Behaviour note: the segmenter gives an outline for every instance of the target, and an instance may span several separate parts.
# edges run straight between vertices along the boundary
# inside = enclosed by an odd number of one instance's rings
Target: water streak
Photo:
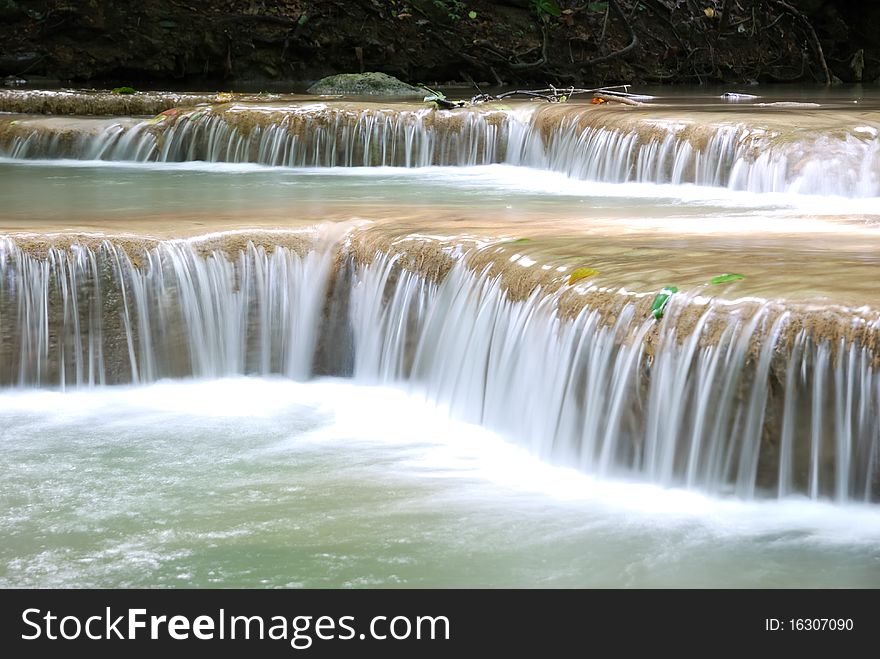
[[[601,475],[631,477],[751,498],[760,495],[802,493],[814,498],[873,500],[878,494],[877,456],[880,451],[880,379],[867,346],[815,342],[801,331],[792,351],[785,345],[797,326],[790,314],[768,302],[741,308],[677,296],[661,324],[645,313],[644,300],[636,296],[619,307],[613,320],[606,309],[586,304],[573,319],[560,318],[561,294],[535,290],[526,300],[514,301],[505,293],[502,278],[475,272],[459,261],[440,284],[400,275],[388,295],[393,259],[381,260],[360,269],[353,293],[355,348],[359,353],[354,378],[367,382],[402,383],[448,409],[456,417],[480,423],[518,441],[543,458]],[[380,340],[375,331],[388,338],[390,328],[407,327],[407,340]],[[685,317],[701,307],[695,322]],[[384,300],[381,314],[376,309],[378,300]]]
[[[147,382],[168,376],[217,377],[236,374],[282,374],[299,380],[310,376],[320,317],[330,272],[331,252],[314,250],[302,255],[281,245],[269,251],[252,243],[231,258],[219,250],[205,255],[198,245],[182,241],[163,242],[131,253],[106,239],[94,248],[76,243],[66,248],[49,247],[40,259],[8,239],[0,241],[0,331],[2,335],[0,381],[4,385],[66,387],[125,382]]]
[[[540,106],[535,104],[506,108],[487,108],[457,111],[386,107],[374,104],[309,103],[279,107],[239,105],[182,109],[145,121],[69,120],[0,122],[0,155],[16,158],[68,158],[167,162],[194,161],[249,163],[288,167],[467,166],[501,163],[561,172],[575,179],[616,183],[694,184],[750,191],[866,197],[880,197],[880,126],[872,119],[848,113],[803,113],[803,127],[793,127],[789,117],[754,111],[716,116],[658,109],[597,109],[581,105]]]
[[[246,374],[277,374],[304,380],[317,372],[342,375],[326,365],[350,363],[355,382],[399,386],[419,393],[455,417],[493,429],[546,460],[604,476],[632,478],[749,498],[798,494],[841,501],[875,501],[880,494],[880,384],[875,347],[851,329],[857,318],[820,316],[822,331],[800,309],[758,299],[733,302],[684,294],[674,295],[660,323],[649,314],[650,294],[538,286],[513,294],[498,263],[476,266],[488,252],[477,246],[443,254],[452,267],[420,273],[402,251],[374,252],[368,259],[349,238],[330,246],[264,248],[247,241],[216,249],[200,241],[172,241],[128,247],[108,241],[59,247],[21,247],[8,238],[0,243],[0,380],[6,386],[65,387],[148,381],[169,377],[216,377]],[[330,329],[347,325],[350,340]]]

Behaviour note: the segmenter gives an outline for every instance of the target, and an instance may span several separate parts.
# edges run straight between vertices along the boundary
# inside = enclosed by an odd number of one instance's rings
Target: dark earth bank
[[[414,83],[559,84],[669,83],[874,82],[880,75],[880,2],[851,2],[840,0],[413,0],[195,0],[0,0],[0,74],[8,85],[47,82],[204,85],[242,83],[298,86],[336,72],[382,71]]]

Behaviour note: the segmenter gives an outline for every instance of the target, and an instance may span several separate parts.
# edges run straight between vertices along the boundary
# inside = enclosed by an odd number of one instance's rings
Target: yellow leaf
[[[704,9],[704,12],[707,17],[712,18],[715,16],[715,10],[712,8],[708,8]]]
[[[599,274],[599,272],[593,268],[583,267],[579,267],[572,271],[568,280],[568,285],[572,285],[577,282],[595,275]]]

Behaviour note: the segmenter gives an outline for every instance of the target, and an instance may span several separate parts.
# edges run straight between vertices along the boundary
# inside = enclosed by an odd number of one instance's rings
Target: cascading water
[[[842,117],[840,123],[822,122],[802,129],[783,125],[772,115],[733,117],[687,117],[662,111],[623,109],[596,111],[552,107],[541,110],[516,140],[511,140],[507,153],[507,163],[562,172],[573,178],[617,183],[638,182],[717,186],[760,193],[777,192],[868,197],[880,196],[880,142],[875,118],[853,119]]]
[[[383,166],[423,167],[433,165],[475,165],[499,162],[503,159],[504,133],[510,115],[507,111],[449,113],[418,109],[401,111],[374,107],[368,109],[330,106],[319,103],[278,110],[233,106],[220,112],[199,108],[164,115],[132,125],[119,121],[95,120],[92,127],[99,127],[100,133],[83,140],[63,131],[60,138],[53,130],[22,133],[20,123],[0,145],[0,153],[15,158],[65,158],[173,162],[199,160],[214,162],[253,163],[296,167]]]
[[[461,166],[502,163],[562,172],[573,178],[614,183],[637,182],[719,186],[737,190],[868,197],[880,196],[880,127],[872,116],[841,112],[829,119],[804,114],[803,127],[791,127],[783,115],[752,109],[746,114],[731,113],[690,117],[659,108],[593,108],[579,104],[521,105],[511,108],[488,107],[455,111],[418,108],[393,109],[377,104],[352,105],[324,102],[281,106],[236,104],[174,110],[145,121],[119,120],[29,120],[0,123],[0,154],[13,158],[69,158],[174,162],[178,161],[245,162],[296,167],[381,166],[423,167],[434,165]]]
[[[392,257],[361,268],[353,291],[356,379],[404,382],[459,417],[488,426],[529,446],[535,454],[597,474],[640,476],[665,485],[681,485],[752,498],[758,491],[783,496],[795,492],[841,500],[875,500],[880,484],[880,380],[873,351],[857,342],[813,340],[792,315],[767,303],[731,310],[727,304],[680,298],[669,308],[669,317],[659,324],[646,312],[645,297],[621,297],[603,305],[586,304],[573,317],[565,318],[566,297],[536,289],[524,300],[512,301],[499,278],[473,272],[461,260],[439,284],[396,271]]]
[[[217,377],[238,374],[281,374],[302,380],[311,373],[321,307],[325,298],[331,263],[330,251],[307,250],[302,256],[296,249],[276,245],[271,251],[251,244],[229,257],[219,249],[206,254],[198,242],[177,241],[161,242],[151,246],[126,249],[105,239],[93,247],[75,243],[66,248],[50,247],[37,257],[7,238],[0,243],[0,382],[5,385],[62,387],[131,382],[148,382],[167,377]]]
[[[637,106],[523,103],[438,112],[417,104],[223,96],[196,107],[176,107],[152,118],[0,116],[0,230],[0,530],[0,585],[25,586],[591,586],[876,586],[880,487],[880,298],[875,284],[880,251],[877,120],[870,102],[776,111],[757,102],[725,110],[721,102]],[[61,101],[48,92],[35,98],[55,115],[79,106],[103,115],[104,100],[94,93]],[[174,99],[136,94],[131,105],[151,113]],[[657,291],[678,286],[663,308]],[[721,187],[783,194],[728,193]],[[130,101],[109,98],[112,113]]]
[[[630,477],[749,498],[798,494],[841,501],[873,501],[880,495],[880,386],[875,347],[880,318],[869,319],[856,331],[856,317],[834,319],[771,302],[730,303],[697,296],[675,296],[660,323],[649,314],[650,296],[566,286],[539,285],[530,290],[510,291],[505,273],[477,265],[481,247],[445,252],[436,246],[436,259],[449,265],[423,273],[411,269],[405,252],[375,252],[365,261],[355,241],[320,246],[306,237],[270,250],[250,242],[160,241],[148,246],[107,240],[56,247],[0,242],[0,329],[3,339],[0,378],[5,385],[64,387],[151,381],[168,377],[219,377],[244,374],[279,374],[302,380],[319,370],[334,376],[347,373],[317,368],[320,353],[352,351],[351,357],[336,355],[335,363],[352,363],[356,383],[404,386],[440,405],[455,417],[486,426],[528,447],[537,456],[593,474]],[[339,324],[348,328],[350,342],[330,333]],[[338,308],[327,301],[341,294],[346,303]]]

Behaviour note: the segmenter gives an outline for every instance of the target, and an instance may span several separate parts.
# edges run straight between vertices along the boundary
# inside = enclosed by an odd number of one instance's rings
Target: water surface
[[[598,481],[578,472],[548,466],[483,428],[451,421],[444,412],[402,391],[329,380],[302,384],[268,378],[158,383],[147,387],[118,387],[75,392],[7,391],[0,398],[0,532],[0,584],[7,586],[137,587],[141,586],[470,587],[880,587],[880,515],[871,507],[830,505],[797,499],[760,503],[737,502],[634,483]]]

